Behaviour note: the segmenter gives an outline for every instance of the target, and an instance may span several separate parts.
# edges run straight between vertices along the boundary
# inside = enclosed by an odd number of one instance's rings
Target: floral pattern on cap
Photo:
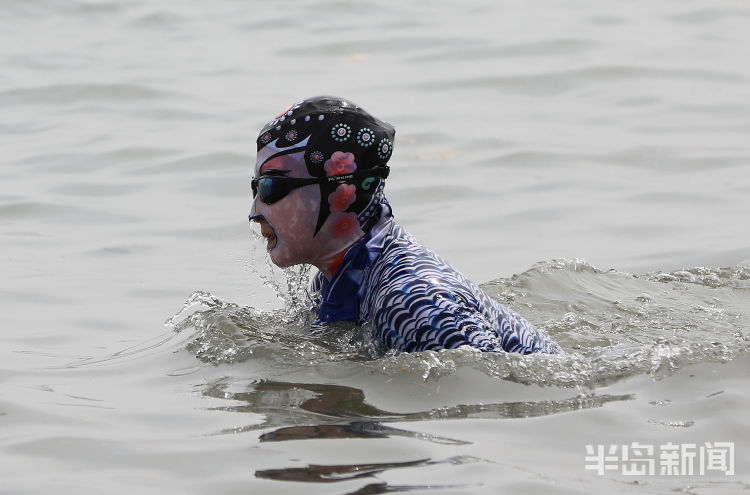
[[[325,158],[325,155],[320,151],[316,150],[309,153],[309,160],[314,164],[319,164],[323,162]]]
[[[330,159],[325,162],[324,167],[327,176],[331,176],[349,174],[353,172],[357,169],[357,165],[354,159],[355,158],[352,153],[340,151],[336,151],[332,155]]]
[[[392,148],[392,143],[388,138],[383,138],[380,142],[378,146],[378,157],[384,160],[391,156]]]
[[[347,124],[343,123],[339,123],[334,126],[331,131],[331,135],[334,140],[338,142],[344,142],[350,138],[351,134],[351,127]]]
[[[374,142],[374,133],[369,127],[364,127],[358,131],[356,138],[358,144],[363,147],[367,147],[371,146]]]

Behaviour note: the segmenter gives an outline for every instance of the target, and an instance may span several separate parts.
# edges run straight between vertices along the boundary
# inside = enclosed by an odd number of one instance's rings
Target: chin
[[[279,256],[273,251],[269,253],[271,261],[279,268],[287,268],[296,264],[299,264],[292,261]]]

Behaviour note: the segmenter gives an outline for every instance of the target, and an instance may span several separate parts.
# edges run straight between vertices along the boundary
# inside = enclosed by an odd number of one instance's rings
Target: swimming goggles
[[[390,170],[388,166],[369,169],[362,169],[349,174],[345,174],[326,177],[314,178],[294,178],[270,175],[265,175],[251,180],[251,185],[254,199],[258,195],[261,202],[270,205],[280,200],[290,193],[294,189],[313,184],[319,184],[331,182],[340,183],[357,179],[363,179],[361,187],[366,191],[370,189],[374,180],[368,180],[368,178],[380,178],[384,179],[388,177]]]

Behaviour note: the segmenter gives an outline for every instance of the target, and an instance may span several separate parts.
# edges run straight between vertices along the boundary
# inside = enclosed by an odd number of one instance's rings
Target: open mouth
[[[263,234],[265,235],[262,236],[266,239],[267,243],[267,251],[270,251],[276,246],[277,240],[276,236],[272,233],[268,235]]]
[[[267,251],[271,251],[276,245],[278,241],[278,239],[272,228],[270,226],[265,220],[260,221],[261,225],[261,235],[266,239],[267,243]]]

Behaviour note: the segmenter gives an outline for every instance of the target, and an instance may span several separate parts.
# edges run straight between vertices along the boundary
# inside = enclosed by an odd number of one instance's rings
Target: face
[[[374,118],[352,103],[338,98],[323,96],[297,102],[264,126],[257,140],[258,149],[254,177],[281,177],[303,179],[315,179],[316,183],[288,189],[289,182],[266,180],[254,184],[266,194],[270,204],[260,201],[260,195],[254,199],[250,219],[258,222],[272,261],[281,267],[304,263],[316,265],[324,274],[341,253],[365,236],[362,225],[369,226],[380,217],[385,200],[382,195],[383,182],[362,172],[369,168],[384,171],[391,154],[394,131],[390,125]],[[349,178],[329,179],[352,174]]]
[[[321,202],[320,185],[312,184],[293,189],[284,197],[270,205],[262,202],[258,196],[254,199],[251,218],[260,224],[262,234],[267,242],[267,249],[273,263],[281,268],[303,263],[312,264],[328,275],[327,269],[340,253],[352,245],[364,235],[358,222],[356,214],[343,211],[351,203],[354,186],[340,185],[327,199],[331,213],[319,231],[315,233]],[[295,178],[310,178],[304,160],[303,152],[279,156],[256,166],[255,176],[274,175]]]
[[[319,254],[314,243],[309,242],[313,237],[320,199],[319,189],[315,184],[295,189],[280,200],[270,205],[264,204],[257,196],[253,203],[253,219],[260,224],[262,234],[267,242],[267,250],[274,264],[281,267],[286,267],[301,263],[312,263]],[[256,176],[269,175],[276,175],[288,177],[309,177],[305,169],[302,152],[273,158],[256,168]]]

